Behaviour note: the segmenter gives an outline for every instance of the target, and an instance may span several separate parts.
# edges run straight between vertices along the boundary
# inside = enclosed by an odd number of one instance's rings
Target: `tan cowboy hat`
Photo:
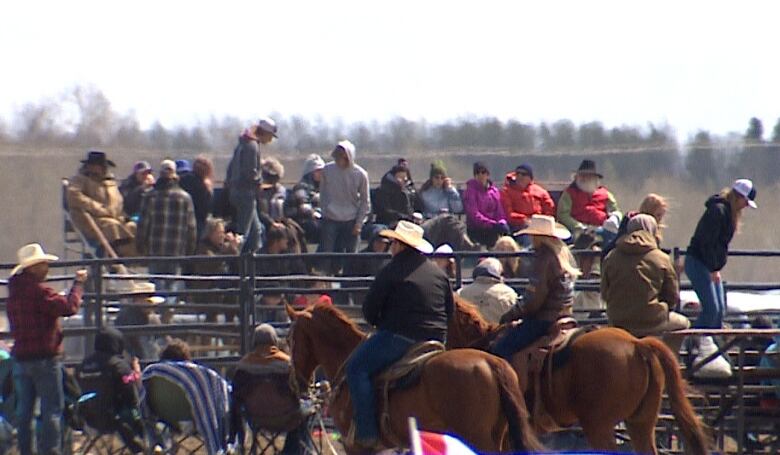
[[[380,236],[396,240],[405,244],[415,249],[424,254],[428,254],[433,253],[434,249],[432,245],[423,237],[424,232],[422,227],[408,221],[403,220],[398,222],[395,230],[383,230],[379,232]]]
[[[11,275],[15,275],[26,268],[42,262],[48,262],[57,261],[59,258],[53,255],[45,253],[40,245],[36,243],[28,244],[20,248],[17,253],[19,264],[11,271]]]
[[[134,282],[129,286],[123,290],[123,293],[143,295],[147,296],[144,300],[147,302],[155,305],[163,303],[166,299],[164,297],[156,296],[152,295],[156,292],[156,287],[154,283],[148,282]]]
[[[514,234],[517,235],[535,235],[559,238],[559,239],[564,240],[571,238],[571,234],[567,228],[562,225],[558,224],[552,216],[542,215],[535,215],[532,216],[529,226],[526,228]]]

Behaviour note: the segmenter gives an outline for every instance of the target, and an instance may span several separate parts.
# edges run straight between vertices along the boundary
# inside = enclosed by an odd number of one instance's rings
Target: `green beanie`
[[[447,176],[447,171],[443,161],[441,160],[436,160],[431,164],[429,177],[433,178],[431,177],[438,175],[442,175]]]

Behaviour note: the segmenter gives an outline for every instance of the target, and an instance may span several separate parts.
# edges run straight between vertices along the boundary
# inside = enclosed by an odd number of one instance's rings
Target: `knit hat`
[[[527,163],[523,163],[521,164],[515,168],[515,172],[524,171],[528,174],[531,179],[535,178],[534,177],[533,167],[529,164]]]
[[[482,172],[486,171],[489,175],[489,169],[483,162],[479,161],[473,164],[473,174],[476,175],[481,172]]]
[[[323,158],[317,154],[311,154],[305,159],[302,173],[304,177],[305,176],[317,170],[323,169],[325,165]]]
[[[270,324],[264,323],[257,326],[254,331],[253,338],[253,345],[255,348],[260,346],[269,345],[274,346],[278,346],[279,340],[276,331]]]
[[[630,219],[627,225],[627,233],[630,233],[641,230],[647,231],[655,236],[657,232],[658,227],[657,220],[653,216],[646,214],[637,214]]]
[[[503,268],[501,263],[498,259],[494,258],[486,258],[481,261],[474,269],[471,276],[475,279],[479,277],[484,276],[497,279],[501,279],[502,277]]]
[[[431,164],[430,168],[429,177],[432,178],[435,176],[440,175],[447,176],[447,170],[442,160],[436,160]]]

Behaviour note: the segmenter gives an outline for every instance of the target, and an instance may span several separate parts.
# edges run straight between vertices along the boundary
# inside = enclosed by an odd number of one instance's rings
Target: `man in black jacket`
[[[379,272],[369,291],[363,304],[363,313],[367,322],[376,327],[376,332],[355,350],[347,363],[346,370],[356,425],[356,444],[368,448],[374,447],[379,439],[374,396],[371,377],[400,359],[413,344],[427,340],[446,341],[447,321],[453,312],[453,298],[449,281],[443,271],[423,255],[433,253],[433,247],[423,236],[422,228],[408,221],[400,221],[394,231],[385,230],[379,234],[391,239],[392,261]]]

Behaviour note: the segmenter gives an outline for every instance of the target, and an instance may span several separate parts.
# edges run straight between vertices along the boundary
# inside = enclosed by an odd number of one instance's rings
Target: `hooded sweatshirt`
[[[490,182],[487,188],[476,179],[472,179],[467,182],[467,187],[464,193],[464,199],[463,203],[467,217],[467,224],[470,228],[487,229],[492,227],[502,221],[505,221],[505,215],[501,202],[499,189]]]
[[[610,325],[617,326],[633,332],[649,330],[667,321],[670,307],[676,306],[679,301],[679,288],[674,266],[668,255],[658,248],[656,240],[651,232],[640,230],[624,236],[617,244],[615,249],[606,258],[602,267],[601,294],[607,306],[607,313]]]
[[[246,190],[254,190],[261,180],[261,174],[260,170],[261,160],[259,145],[256,139],[252,138],[248,133],[244,133],[239,139],[239,143],[234,150],[233,156],[228,166],[225,182],[230,189],[235,191]]]
[[[393,226],[400,220],[412,221],[413,211],[413,205],[412,196],[404,185],[400,184],[391,171],[386,173],[382,179],[379,187],[375,192],[373,202],[376,215],[376,222],[388,226]]]
[[[125,350],[124,340],[121,333],[113,328],[104,328],[96,335],[94,344],[95,352],[83,361],[79,373],[80,382],[88,386],[84,387],[84,392],[95,392],[101,408],[113,415],[117,414],[121,409],[135,407],[139,405],[138,390],[140,382],[140,373],[134,371]]]
[[[712,195],[705,204],[706,210],[698,222],[694,235],[691,239],[686,254],[694,257],[703,263],[710,272],[720,271],[727,263],[728,246],[734,234],[735,229],[731,219],[732,215],[729,203],[719,195]]]
[[[361,226],[370,209],[368,172],[355,163],[354,152],[345,148],[349,162],[347,169],[342,169],[334,162],[329,162],[323,169],[320,187],[320,199],[324,219],[343,222],[352,221]]]

